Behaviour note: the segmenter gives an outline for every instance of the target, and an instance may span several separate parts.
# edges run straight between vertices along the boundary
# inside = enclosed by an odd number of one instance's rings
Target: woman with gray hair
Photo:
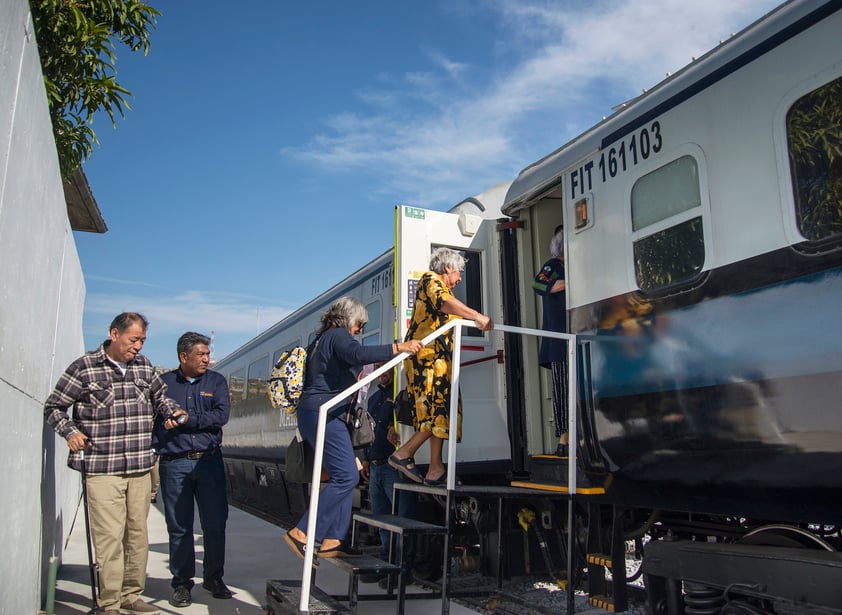
[[[319,407],[356,382],[356,376],[365,364],[386,361],[401,352],[416,353],[421,347],[421,343],[413,340],[376,346],[363,346],[353,338],[362,332],[368,318],[367,310],[357,299],[345,296],[335,301],[321,316],[322,326],[317,337],[308,349],[304,387],[297,411],[298,428],[303,437],[313,446],[316,440]],[[322,469],[330,477],[321,492],[316,527],[315,543],[320,544],[318,557],[337,557],[348,553],[343,541],[347,536],[351,521],[353,490],[360,480],[355,457],[346,423],[339,418],[344,416],[350,406],[350,399],[330,411],[327,420],[323,454]],[[305,513],[296,526],[286,533],[285,540],[295,553],[303,558],[307,539],[308,513]],[[318,558],[314,557],[314,565],[318,565]]]
[[[414,482],[440,485],[445,483],[445,471],[442,459],[443,441],[449,439],[451,384],[451,363],[453,347],[453,334],[452,329],[405,361],[408,395],[413,400],[415,434],[389,458],[389,464]],[[452,290],[461,280],[466,261],[462,255],[448,248],[440,247],[431,254],[430,271],[423,274],[418,284],[411,322],[405,340],[420,340],[453,319],[462,318],[474,320],[481,331],[492,330],[494,325],[489,317],[464,304],[453,295]],[[430,463],[425,477],[417,468],[413,457],[419,447],[430,439]],[[461,441],[462,398],[458,402],[458,412],[456,442]]]

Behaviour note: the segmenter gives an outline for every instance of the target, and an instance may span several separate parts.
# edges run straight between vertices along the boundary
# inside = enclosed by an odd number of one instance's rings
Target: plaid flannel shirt
[[[46,421],[64,439],[79,431],[88,436],[92,445],[86,452],[86,473],[93,475],[126,475],[150,470],[154,462],[151,438],[154,414],[166,415],[179,408],[178,404],[166,396],[167,388],[146,357],[138,354],[127,366],[125,375],[107,357],[105,350],[108,340],[95,351],[87,353],[72,363],[61,376],[55,388],[46,401],[44,409]],[[70,452],[67,465],[76,470],[80,469],[79,452]],[[68,412],[73,409],[72,419]]]

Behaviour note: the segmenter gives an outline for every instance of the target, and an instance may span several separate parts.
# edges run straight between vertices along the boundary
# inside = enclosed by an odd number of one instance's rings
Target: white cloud
[[[373,192],[404,195],[404,201],[432,206],[456,203],[467,185],[475,191],[512,177],[521,169],[546,154],[611,112],[611,107],[637,95],[713,47],[772,8],[773,0],[689,2],[682,0],[653,0],[549,3],[514,0],[493,4],[504,38],[488,43],[497,64],[489,67],[473,67],[437,49],[424,49],[431,63],[425,71],[412,71],[398,77],[381,76],[358,94],[366,112],[341,113],[324,120],[328,130],[301,147],[284,149],[286,153],[338,171],[375,170]]]

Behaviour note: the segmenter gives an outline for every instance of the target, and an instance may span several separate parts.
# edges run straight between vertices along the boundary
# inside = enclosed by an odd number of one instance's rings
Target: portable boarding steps
[[[360,513],[354,514],[355,530],[359,522],[403,536],[414,534],[418,536],[423,534],[442,535],[444,540],[441,583],[440,588],[442,600],[441,613],[445,615],[449,612],[449,598],[486,595],[502,590],[504,553],[503,526],[507,508],[518,504],[518,500],[528,500],[536,498],[551,498],[555,497],[569,499],[569,494],[558,491],[553,492],[539,491],[525,486],[503,486],[457,485],[453,491],[448,491],[444,486],[436,487],[412,483],[395,483],[395,490],[422,493],[444,498],[445,516],[445,526],[438,526],[410,520],[394,515],[373,515]],[[497,531],[495,587],[467,590],[455,590],[451,588],[451,563],[450,542],[454,534],[455,506],[458,499],[493,500],[497,508]],[[399,603],[397,613],[401,615],[403,606]]]
[[[369,555],[359,555],[320,559],[320,567],[328,563],[345,570],[349,574],[348,595],[328,595],[317,587],[314,574],[309,606],[309,613],[332,614],[355,614],[360,600],[396,600],[396,615],[403,615],[406,598],[428,598],[432,595],[428,592],[406,594],[407,580],[403,572],[403,562],[390,563]],[[402,537],[425,535],[446,535],[446,527],[392,515],[375,515],[355,513],[353,519],[352,545],[356,536],[356,525],[361,522]],[[271,615],[297,614],[301,593],[300,580],[276,580],[267,582],[267,600]],[[359,594],[359,575],[384,573],[397,576],[397,587],[392,587],[390,580],[386,594]]]
[[[412,483],[396,483],[395,490],[424,493],[445,498],[446,526],[441,526],[404,518],[396,515],[378,515],[355,513],[353,519],[353,535],[356,539],[357,524],[365,524],[401,536],[442,535],[444,541],[441,584],[441,614],[449,614],[449,598],[494,593],[489,589],[458,591],[451,590],[450,544],[455,502],[462,497],[495,501],[497,508],[497,537],[503,536],[503,524],[507,506],[516,505],[518,500],[530,500],[536,498],[559,498],[572,501],[566,483],[566,463],[552,464],[561,460],[553,456],[538,456],[548,459],[549,464],[565,466],[536,473],[541,481],[515,481],[509,486],[458,485],[451,493],[444,487],[435,487]],[[355,613],[359,600],[396,600],[396,615],[403,615],[406,598],[430,598],[430,592],[406,594],[406,580],[402,572],[403,562],[389,563],[367,555],[320,560],[340,567],[349,573],[348,596],[327,595],[314,585],[310,599],[310,613]],[[622,511],[614,510],[610,544],[610,556],[603,553],[601,518],[598,512],[599,503],[589,504],[589,518],[599,524],[589,529],[588,556],[589,604],[611,612],[620,612],[628,609],[624,561],[625,554],[622,536]],[[300,581],[268,581],[267,586],[267,599],[272,615],[299,613]],[[359,574],[388,573],[397,574],[396,594],[390,584],[387,594],[359,595]],[[605,495],[605,487],[594,486],[594,480],[580,480],[576,495],[587,497]],[[501,590],[503,581],[504,540],[498,538],[497,545],[496,591]],[[612,561],[624,562],[613,574],[613,583],[605,579],[605,568],[612,568]],[[545,480],[548,473],[551,480]]]

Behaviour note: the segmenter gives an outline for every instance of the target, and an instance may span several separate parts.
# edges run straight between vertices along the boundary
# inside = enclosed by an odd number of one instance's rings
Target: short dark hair
[[[210,338],[202,334],[195,332],[186,332],[177,340],[177,354],[180,358],[181,353],[190,354],[195,345],[204,345],[208,346],[210,343]]]
[[[121,333],[129,328],[134,324],[138,324],[146,331],[149,324],[148,320],[141,314],[134,312],[123,312],[114,318],[109,328],[109,332],[114,329],[117,329]]]

